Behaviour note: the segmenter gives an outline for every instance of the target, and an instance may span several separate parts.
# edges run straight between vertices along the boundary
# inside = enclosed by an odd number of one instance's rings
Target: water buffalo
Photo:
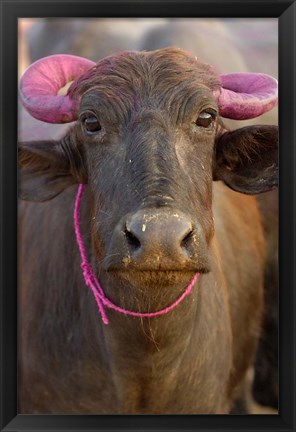
[[[235,119],[255,118],[277,104],[277,81],[269,76],[260,74],[231,74],[219,76],[212,67],[178,49],[168,48],[150,52],[131,51],[115,54],[96,63],[73,56],[50,56],[35,63],[25,72],[20,85],[20,94],[26,108],[36,119],[53,123],[76,121],[66,135],[58,141],[19,142],[19,195],[23,201],[20,206],[19,243],[19,405],[21,413],[138,413],[167,414],[230,413],[239,402],[242,407],[246,373],[254,358],[261,324],[265,252],[263,229],[256,200],[251,194],[260,193],[277,186],[277,161],[278,131],[276,126],[250,126],[230,132],[223,125],[220,116]]]

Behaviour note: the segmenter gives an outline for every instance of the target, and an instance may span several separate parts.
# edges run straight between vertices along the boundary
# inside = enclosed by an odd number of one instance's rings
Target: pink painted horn
[[[216,96],[220,114],[223,117],[239,120],[251,119],[257,117],[273,108],[278,102],[278,84],[276,79],[268,75],[260,73],[234,73],[230,74],[220,75],[221,85],[221,90],[215,93]]]
[[[23,104],[29,113],[34,117],[45,122],[52,123],[65,123],[73,121],[77,119],[77,103],[66,94],[65,95],[59,94],[60,90],[90,69],[95,63],[87,59],[70,55],[55,55],[43,58],[33,63],[25,72],[20,81],[20,94]]]

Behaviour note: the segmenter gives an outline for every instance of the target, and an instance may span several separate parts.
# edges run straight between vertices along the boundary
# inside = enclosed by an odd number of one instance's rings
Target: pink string
[[[178,305],[191,291],[199,276],[199,273],[196,273],[184,292],[182,294],[176,301],[169,306],[156,312],[146,313],[136,312],[124,309],[111,302],[106,296],[96,276],[95,275],[92,267],[88,260],[85,247],[80,229],[80,221],[79,212],[84,189],[84,185],[80,183],[78,190],[75,203],[74,214],[74,225],[76,237],[82,261],[81,266],[86,285],[91,289],[99,309],[103,321],[106,326],[109,322],[105,309],[107,307],[125,315],[128,315],[136,317],[153,317],[166,314]]]

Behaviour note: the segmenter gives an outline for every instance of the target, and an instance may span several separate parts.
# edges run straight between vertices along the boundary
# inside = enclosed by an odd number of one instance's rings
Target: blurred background
[[[204,61],[213,65],[222,73],[239,72],[263,72],[278,78],[278,20],[269,18],[259,19],[196,19],[164,19],[160,18],[114,19],[74,19],[70,18],[46,19],[19,19],[19,56],[18,69],[19,77],[31,63],[43,57],[57,53],[78,55],[96,61],[115,52],[125,50],[152,50],[174,45],[190,52]],[[278,200],[277,191],[261,194],[258,200],[263,216],[263,222],[267,239],[267,265],[265,277],[265,290],[266,308],[261,339],[257,356],[255,369],[250,371],[250,391],[254,413],[277,413],[278,403]],[[54,139],[60,137],[71,124],[63,125],[55,125],[44,123],[32,118],[19,103],[18,135],[20,140]],[[278,111],[276,106],[271,112],[250,121],[233,121],[225,119],[225,123],[228,128],[233,129],[251,124],[278,124]]]

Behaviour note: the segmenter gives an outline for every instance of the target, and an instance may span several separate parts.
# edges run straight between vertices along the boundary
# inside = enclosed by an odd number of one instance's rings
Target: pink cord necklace
[[[106,326],[109,322],[106,313],[105,308],[109,308],[125,315],[128,315],[136,317],[153,317],[166,314],[174,308],[188,295],[189,295],[193,287],[199,276],[199,273],[196,273],[184,292],[182,294],[176,301],[169,306],[161,310],[150,313],[144,313],[131,311],[121,308],[110,301],[106,296],[97,278],[91,265],[88,260],[85,247],[80,229],[80,223],[79,212],[84,189],[84,185],[80,183],[78,190],[75,203],[74,214],[74,225],[76,237],[81,257],[81,266],[83,273],[85,284],[91,289],[94,296],[103,321]]]

